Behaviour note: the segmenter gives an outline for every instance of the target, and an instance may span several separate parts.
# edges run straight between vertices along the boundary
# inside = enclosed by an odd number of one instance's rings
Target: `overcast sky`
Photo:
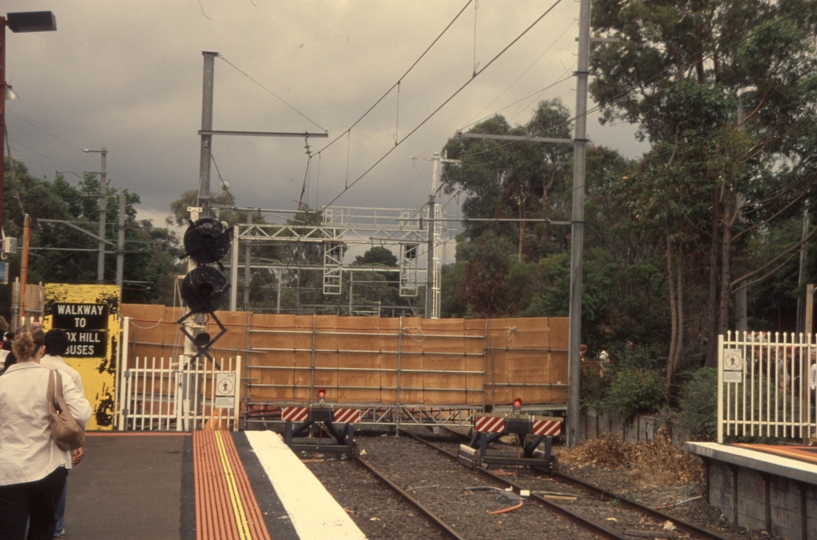
[[[4,12],[52,10],[57,18],[57,32],[6,34],[6,77],[20,99],[7,102],[7,125],[13,157],[25,163],[33,175],[53,179],[55,171],[68,171],[65,178],[74,184],[83,171],[99,171],[99,154],[82,152],[106,147],[110,184],[141,195],[140,218],[152,218],[160,227],[171,203],[185,191],[198,188],[204,50],[221,54],[215,63],[214,130],[328,133],[329,137],[308,140],[313,156],[308,174],[304,138],[214,137],[212,191],[218,189],[219,175],[230,185],[239,207],[295,208],[306,177],[309,206],[321,207],[336,198],[334,205],[417,208],[427,201],[431,183],[431,162],[411,159],[432,157],[456,131],[499,112],[512,124],[525,124],[539,101],[559,97],[570,110],[575,110],[575,77],[559,83],[576,69],[579,2],[574,1],[490,0],[470,4],[442,37],[385,99],[365,119],[363,114],[397,82],[466,5],[466,0],[298,0],[139,0],[5,0]],[[633,158],[641,153],[630,126],[601,127],[595,115],[588,120],[588,135],[594,143],[610,146]],[[486,69],[409,137],[405,138],[473,76],[474,66]],[[490,65],[491,60],[553,6],[549,14]],[[367,175],[360,177],[391,150]]]

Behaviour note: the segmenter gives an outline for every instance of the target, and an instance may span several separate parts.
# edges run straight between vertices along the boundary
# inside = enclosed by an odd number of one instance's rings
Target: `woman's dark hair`
[[[46,354],[54,356],[62,356],[67,350],[69,344],[68,335],[62,329],[52,329],[45,333],[44,340]]]
[[[17,330],[12,345],[12,351],[19,361],[26,361],[35,356],[38,349],[44,345],[44,334],[40,326],[25,325]]]

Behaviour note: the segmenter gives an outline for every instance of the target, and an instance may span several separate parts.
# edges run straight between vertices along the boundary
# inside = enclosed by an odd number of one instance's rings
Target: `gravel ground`
[[[562,463],[559,467],[560,471],[647,506],[665,506],[703,495],[704,479],[672,485],[655,485],[632,479],[639,474],[631,469],[607,469],[593,465],[574,466]],[[734,526],[721,513],[717,508],[708,505],[702,497],[673,507],[659,509],[664,513],[713,532],[730,540],[772,540],[780,538],[763,531],[751,530]]]
[[[396,438],[387,433],[361,434],[356,436],[358,446],[367,462],[404,488],[410,487],[409,493],[430,507],[466,538],[507,538],[530,537],[532,531],[548,531],[547,536],[561,540],[592,538],[589,534],[533,505],[506,514],[492,515],[488,512],[509,507],[512,503],[500,500],[496,492],[469,492],[462,488],[477,486],[486,482],[461,466],[438,458],[433,450],[418,447],[406,436]],[[384,486],[348,457],[327,454],[304,456],[307,465],[369,538],[410,540],[444,537],[412,506]],[[613,467],[559,460],[560,471],[649,506],[662,507],[663,512],[713,532],[730,540],[775,540],[765,531],[749,531],[732,525],[713,507],[707,506],[702,497],[680,504],[676,503],[701,496],[703,485],[702,474],[683,482],[660,483],[650,474],[633,465]]]

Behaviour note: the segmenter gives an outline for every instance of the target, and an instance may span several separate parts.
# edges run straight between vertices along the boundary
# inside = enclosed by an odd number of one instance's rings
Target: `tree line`
[[[664,400],[696,367],[716,365],[718,335],[736,327],[735,294],[746,290],[749,331],[794,331],[805,283],[817,281],[814,214],[817,197],[817,60],[815,56],[816,9],[807,1],[740,0],[735,2],[664,0],[596,0],[591,20],[595,36],[618,39],[592,45],[590,93],[604,122],[625,122],[637,125],[637,138],[650,146],[639,159],[628,159],[609,147],[591,146],[587,154],[582,340],[592,357],[603,351],[613,359],[662,374]],[[442,269],[442,316],[447,317],[564,316],[568,313],[570,228],[557,223],[571,220],[572,146],[528,141],[513,142],[452,136],[442,150],[459,164],[445,163],[441,178],[444,191],[461,202],[463,216],[497,221],[466,222],[457,238],[456,261]],[[369,273],[355,285],[344,282],[341,295],[323,295],[320,271],[299,268],[323,263],[320,243],[254,244],[252,258],[283,270],[253,270],[248,284],[253,309],[344,313],[351,294],[365,304],[404,307],[381,315],[421,313],[424,295],[400,299],[396,257],[389,249],[377,245],[354,261],[359,265],[382,264],[383,272]],[[127,250],[123,301],[173,304],[173,276],[184,272],[179,241],[171,229],[135,219],[139,196],[125,190]],[[31,177],[20,162],[13,162],[16,181],[6,176],[6,235],[21,237],[22,211],[40,217],[97,222],[99,180],[91,173],[73,187],[58,173],[52,182]],[[529,121],[517,126],[498,114],[471,127],[471,133],[570,139],[574,122],[568,107],[556,99],[541,101]],[[40,250],[31,254],[30,281],[94,282],[96,253]],[[79,232],[44,222],[33,229],[32,245],[48,248],[96,245]],[[266,223],[264,216],[237,210],[228,191],[214,201],[226,223]],[[196,193],[190,190],[171,205],[170,223],[187,224],[186,207],[194,204]],[[287,223],[305,229],[321,222],[321,214],[303,206]],[[108,223],[116,223],[118,190],[109,190]],[[106,275],[113,275],[114,257],[107,257]],[[12,280],[20,264],[11,256]]]

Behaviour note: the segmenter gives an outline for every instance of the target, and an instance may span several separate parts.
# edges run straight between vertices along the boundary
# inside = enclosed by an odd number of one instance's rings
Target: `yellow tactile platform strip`
[[[785,446],[758,444],[754,444],[734,443],[733,445],[739,447],[774,454],[815,464],[817,464],[817,447],[797,446]]]
[[[193,445],[196,507],[196,528],[198,540],[271,540],[268,532],[259,507],[231,436],[227,431],[198,431],[193,433]]]

